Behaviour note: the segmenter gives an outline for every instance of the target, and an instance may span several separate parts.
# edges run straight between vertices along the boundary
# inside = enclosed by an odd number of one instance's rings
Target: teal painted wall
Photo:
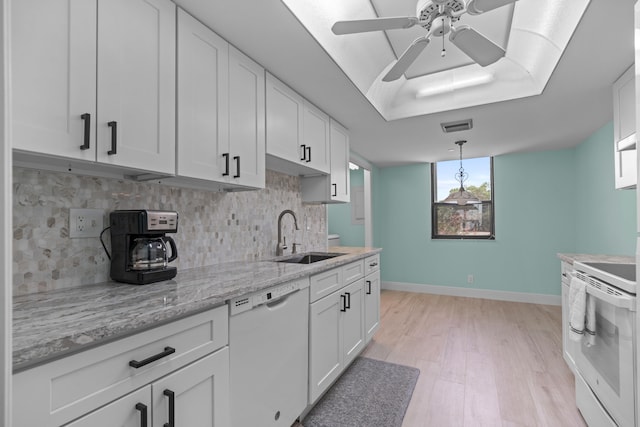
[[[424,164],[377,169],[373,175],[374,245],[382,248],[381,271],[383,281],[555,295],[560,295],[558,252],[588,252],[632,255],[635,250],[635,191],[614,191],[612,182],[613,172],[612,130],[609,123],[575,149],[496,156],[494,160],[496,239],[492,241],[431,240],[430,183],[430,165]],[[588,210],[589,200],[596,199],[615,208]],[[579,240],[576,236],[596,227],[606,227],[601,231]],[[595,165],[587,169],[579,165],[580,160]],[[467,284],[468,274],[474,274],[474,284]],[[611,167],[597,168],[598,163],[611,163]]]
[[[341,204],[328,205],[328,234],[339,234],[342,247],[343,246],[363,247],[365,244],[364,224],[352,224],[351,203],[343,203]],[[350,170],[350,184],[351,188],[364,186],[364,169]]]
[[[610,122],[576,148],[576,186],[575,191],[577,195],[576,205],[580,215],[576,215],[576,251],[582,253],[602,253],[614,255],[634,255],[636,242],[636,190],[614,190],[613,137],[613,126]],[[598,196],[594,200],[593,195]]]

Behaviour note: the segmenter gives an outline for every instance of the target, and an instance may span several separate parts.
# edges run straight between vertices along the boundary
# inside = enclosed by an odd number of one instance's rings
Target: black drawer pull
[[[148,414],[147,406],[142,403],[138,403],[134,406],[136,410],[140,411],[140,426],[143,427],[148,427],[148,422],[147,420],[148,416],[147,412]]]
[[[311,162],[311,146],[309,146],[306,148],[308,156],[305,157],[307,157],[306,162]]]
[[[129,366],[136,368],[136,369],[151,363],[169,355],[173,354],[176,350],[173,348],[169,346],[165,347],[163,352],[157,354],[141,361],[133,360],[129,361]]]
[[[163,394],[169,398],[168,412],[169,422],[164,423],[163,427],[175,427],[175,393],[168,389],[163,390]]]
[[[349,292],[345,292],[345,293],[347,297],[346,309],[350,309],[351,307],[350,303],[351,297],[351,293]]]
[[[369,295],[372,293],[372,287],[371,289],[372,282],[368,280],[367,279],[366,283],[368,286],[368,292],[367,290],[366,294]]]
[[[306,147],[308,147],[304,144],[301,145],[302,151],[302,158],[299,160],[304,161],[306,160],[306,154],[307,152]]]
[[[240,176],[240,156],[234,156],[233,159],[235,160],[236,164],[236,175],[233,176],[233,178],[239,178]]]
[[[378,265],[378,263],[376,262],[371,263],[369,265],[370,267],[374,267]]]
[[[221,174],[223,175],[221,176],[228,176],[229,174],[230,166],[229,157],[229,153],[223,153],[222,155],[225,160],[225,172]]]
[[[80,116],[81,118],[84,122],[84,128],[83,145],[79,146],[81,150],[85,150],[90,148],[90,132],[91,120],[91,116],[89,113],[85,113]]]
[[[346,312],[347,307],[346,306],[346,295],[342,294],[341,293],[340,297],[342,301],[342,308],[339,310],[342,312]]]
[[[332,184],[333,188],[333,192],[332,196],[337,196],[337,184],[333,183],[335,184]]]
[[[111,148],[112,149],[107,152],[108,155],[113,155],[117,154],[117,122],[115,121],[111,121],[106,124],[112,129],[111,142]]]

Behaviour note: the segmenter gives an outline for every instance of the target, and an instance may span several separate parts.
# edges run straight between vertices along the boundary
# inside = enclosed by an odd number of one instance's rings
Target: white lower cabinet
[[[370,341],[379,327],[380,319],[380,273],[379,269],[380,259],[380,254],[366,258],[364,264],[365,273],[364,288],[365,310],[365,332],[366,344]]]
[[[365,320],[366,342],[368,343],[373,337],[373,336],[379,327],[380,315],[380,274],[378,270],[376,272],[366,276],[364,284],[365,290]]]
[[[13,377],[13,407],[14,427],[59,426],[72,422],[71,426],[146,426],[143,422],[145,415],[149,426],[164,426],[168,421],[170,405],[173,401],[174,419],[184,421],[176,425],[201,426],[225,426],[229,425],[228,382],[229,357],[228,352],[228,310],[226,305],[188,317],[60,359],[16,373]]]
[[[332,272],[341,271],[337,276],[351,277],[351,282],[342,281],[341,285],[332,293],[316,300],[310,305],[309,358],[309,404],[314,403],[360,352],[364,349],[365,341],[364,313],[365,309],[364,292],[364,280],[362,274],[358,277],[347,272],[364,271],[364,261],[360,261],[311,277],[311,287],[312,297],[319,294],[317,288],[327,283],[316,279],[323,279]]]
[[[153,408],[153,427],[167,426],[212,427],[225,427],[230,425],[229,400],[229,348],[225,347],[212,354],[152,384]]]
[[[355,282],[345,287],[342,291],[345,295],[346,305],[342,313],[342,337],[341,341],[342,357],[343,366],[349,365],[353,360],[364,348],[365,341],[364,328],[364,279],[360,279]]]
[[[115,426],[128,427],[140,427],[149,426],[151,419],[150,415],[151,405],[151,387],[147,386],[115,401],[67,425],[69,427],[111,427]]]

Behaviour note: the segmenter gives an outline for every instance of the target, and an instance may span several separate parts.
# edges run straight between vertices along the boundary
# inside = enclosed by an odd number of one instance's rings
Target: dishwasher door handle
[[[271,301],[270,301],[265,304],[268,309],[270,310],[274,310],[278,309],[286,304],[290,296],[294,294],[300,290],[298,289],[296,290]]]

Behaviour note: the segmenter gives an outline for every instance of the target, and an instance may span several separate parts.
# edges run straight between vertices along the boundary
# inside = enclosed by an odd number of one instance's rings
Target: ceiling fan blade
[[[513,3],[518,0],[471,0],[467,6],[467,12],[472,15],[476,15]]]
[[[339,35],[375,31],[395,29],[402,29],[409,28],[417,24],[420,21],[414,17],[393,17],[389,18],[378,18],[361,20],[343,21],[338,21],[331,27],[334,34]]]
[[[382,80],[386,82],[394,81],[401,77],[430,42],[429,38],[425,37],[422,37],[415,40],[405,51],[390,70],[383,78]]]
[[[505,50],[475,30],[465,25],[456,28],[450,35],[450,41],[478,64],[484,67],[497,61],[505,55]]]

